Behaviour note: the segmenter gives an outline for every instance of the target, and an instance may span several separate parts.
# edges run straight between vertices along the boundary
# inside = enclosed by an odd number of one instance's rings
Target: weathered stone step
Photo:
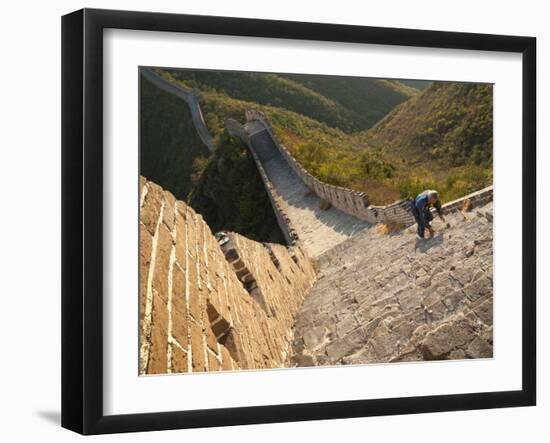
[[[269,178],[285,206],[285,212],[311,257],[316,257],[359,232],[370,225],[366,222],[343,212],[334,207],[323,209],[322,200],[315,194],[311,192],[286,161],[274,144],[267,130],[255,120],[246,124],[247,130],[252,134],[250,142]],[[255,132],[254,124],[259,126]]]
[[[375,227],[365,230],[321,255],[319,279],[306,298],[298,314],[294,329],[294,362],[299,365],[312,364],[342,364],[452,358],[492,357],[492,203],[465,214],[455,212],[446,216],[450,228],[438,221],[434,222],[435,238],[424,241],[416,241],[414,227],[394,235],[380,235]]]

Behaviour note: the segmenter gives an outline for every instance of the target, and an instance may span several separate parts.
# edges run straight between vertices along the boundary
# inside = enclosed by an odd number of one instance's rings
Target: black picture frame
[[[536,401],[536,38],[432,31],[236,18],[88,9],[83,9],[64,16],[62,20],[62,426],[83,434],[94,434],[340,418],[525,406],[535,405]],[[522,123],[523,192],[522,213],[522,390],[493,392],[299,404],[284,404],[263,406],[106,416],[103,412],[103,336],[103,226],[103,30],[108,28],[276,38],[508,52],[522,54],[523,74]]]

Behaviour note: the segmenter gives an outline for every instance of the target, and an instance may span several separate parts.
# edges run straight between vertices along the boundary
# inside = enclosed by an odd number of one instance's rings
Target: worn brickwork
[[[493,322],[493,255],[492,202],[465,213],[455,211],[447,216],[448,227],[437,219],[434,223],[437,236],[428,240],[415,240],[415,227],[390,235],[381,235],[376,228],[367,229],[321,256],[319,279],[310,292],[298,314],[295,326],[294,363],[300,366],[445,359],[484,358],[493,356],[492,326]]]
[[[140,353],[139,374],[151,374],[283,367],[288,365],[291,330],[296,313],[306,293],[315,280],[315,274],[310,261],[299,244],[288,247],[258,243],[232,233],[215,237],[200,215],[157,185],[141,177],[140,214]],[[261,294],[263,302],[252,294],[253,290]],[[244,274],[238,272],[241,266],[248,271]],[[254,288],[248,285],[250,279],[254,281]]]
[[[316,275],[310,261],[302,247],[298,244],[290,248],[277,244],[264,244],[253,241],[235,233],[221,233],[219,236],[221,248],[234,271],[248,293],[276,327],[272,329],[269,335],[274,344],[273,348],[281,351],[281,361],[286,361],[289,354],[292,328],[294,324],[296,314],[303,302],[305,296],[316,279]]]

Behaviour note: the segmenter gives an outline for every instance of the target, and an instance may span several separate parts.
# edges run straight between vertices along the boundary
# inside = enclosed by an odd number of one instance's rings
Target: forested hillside
[[[206,119],[210,130],[216,138],[217,149],[213,154],[203,145],[192,123],[189,109],[183,100],[159,89],[141,76],[140,89],[140,174],[157,183],[183,201],[192,202],[193,208],[200,212],[213,230],[228,230],[238,232],[252,239],[263,241],[284,242],[274,216],[265,190],[249,152],[239,140],[228,137],[223,126],[223,118],[217,120],[215,109],[224,109],[224,115],[242,118],[246,104],[225,107],[217,94],[213,94],[207,104]]]
[[[170,73],[173,78],[181,81],[189,87],[202,92],[220,93],[236,99],[256,103],[262,105],[284,108],[313,118],[330,126],[352,130],[355,116],[347,109],[335,102],[296,82],[274,74],[270,74],[224,71],[171,70]]]
[[[176,198],[184,200],[194,187],[192,180],[194,171],[193,166],[195,161],[199,162],[209,156],[208,149],[204,146],[196,131],[191,119],[190,112],[184,101],[160,89],[141,76],[140,86],[140,174],[157,183],[174,194]]]
[[[417,89],[421,91],[425,89],[431,85],[432,83],[431,81],[419,80],[418,80],[399,79],[399,82],[406,85]]]
[[[200,177],[188,199],[190,205],[202,215],[214,232],[222,230],[238,232],[253,240],[284,243],[284,239],[280,231],[263,184],[248,150],[239,139],[230,136],[225,132],[220,140],[218,148],[209,160],[202,163],[196,172]]]
[[[486,166],[492,162],[492,86],[466,83],[434,83],[420,95],[397,107],[373,128],[366,133],[366,141],[372,147],[381,149],[391,158],[404,159],[411,164],[424,163],[428,158],[442,167],[453,167],[471,163]]]
[[[371,127],[397,105],[419,94],[418,89],[399,81],[356,77],[327,76],[319,75],[304,75],[294,74],[285,76],[338,103],[354,114],[354,130],[363,130]]]
[[[412,186],[415,182],[421,187],[431,185],[440,187],[448,199],[455,198],[489,185],[492,181],[493,137],[493,94],[492,85],[482,84],[445,82],[432,84],[420,95],[398,106],[380,122],[364,134],[363,141],[373,150],[378,152],[391,163],[405,165],[410,171],[405,181]]]
[[[161,75],[183,88],[200,91],[200,100],[207,125],[215,137],[223,134],[226,118],[232,118],[242,122],[245,109],[256,108],[267,116],[274,131],[282,142],[310,172],[323,181],[336,185],[349,187],[368,192],[372,203],[383,204],[394,201],[400,197],[398,188],[387,180],[395,166],[386,162],[377,154],[366,149],[366,144],[354,134],[350,134],[303,114],[280,107],[262,104],[262,94],[269,96],[274,92],[264,92],[260,87],[255,94],[261,96],[254,101],[248,101],[234,98],[221,88],[222,79],[209,71],[196,71],[191,74],[184,70],[161,70]],[[394,81],[387,81],[386,89],[404,88],[408,87],[396,85]],[[205,86],[212,78],[217,82],[218,88],[214,88],[211,84]],[[228,79],[226,84],[232,84]]]
[[[419,93],[418,88],[393,80],[385,80],[355,77],[322,76],[299,74],[280,74],[181,69],[183,70],[168,70],[173,79],[180,80],[189,87],[204,92],[218,92],[239,100],[250,101],[262,105],[286,109],[311,118],[330,126],[348,132],[366,129],[370,127],[386,114],[396,105]]]

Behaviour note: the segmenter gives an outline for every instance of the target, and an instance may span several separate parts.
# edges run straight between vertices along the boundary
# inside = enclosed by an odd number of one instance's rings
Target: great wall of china
[[[233,233],[213,234],[200,215],[155,184],[142,177],[140,207],[140,374],[188,372],[420,360],[491,357],[493,353],[492,332],[492,186],[444,205],[444,210],[450,227],[435,225],[438,235],[420,243],[415,240],[414,228],[408,228],[414,221],[404,200],[383,207],[369,206],[366,194],[320,182],[309,174],[278,141],[264,116],[255,110],[248,110],[243,126],[234,120],[227,121],[228,133],[243,140],[250,150],[288,245],[262,244]],[[377,228],[381,223],[394,223],[404,227],[398,232],[384,236]],[[460,211],[467,204],[469,212]]]
[[[152,68],[146,67],[142,67],[140,70],[141,75],[157,87],[162,90],[184,100],[189,108],[194,126],[203,144],[208,148],[210,152],[214,151],[214,143],[212,137],[204,120],[203,114],[196,94],[190,91],[184,90],[155,73]]]

